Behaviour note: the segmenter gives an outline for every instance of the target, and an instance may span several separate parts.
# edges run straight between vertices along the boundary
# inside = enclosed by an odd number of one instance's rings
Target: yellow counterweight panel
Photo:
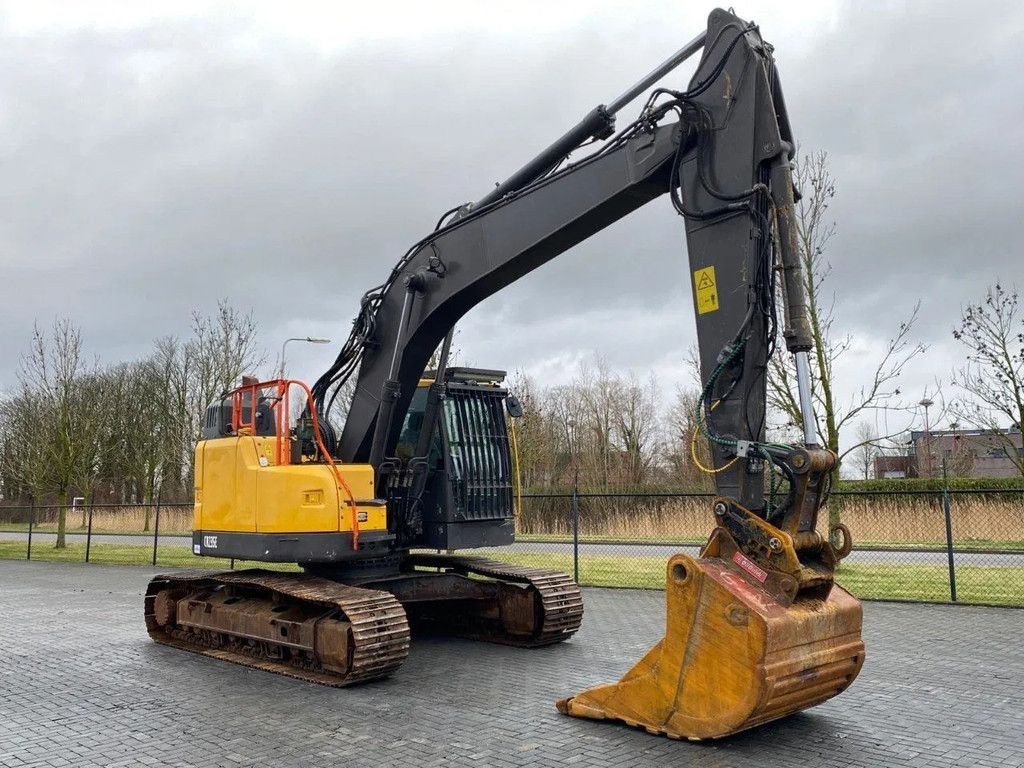
[[[196,503],[195,525],[197,530],[255,531],[255,510],[250,506],[247,510],[241,506],[235,492],[237,469],[238,442],[243,438],[225,438],[198,442],[196,449],[197,464],[195,473]]]
[[[204,470],[204,454],[205,440],[198,443],[194,452],[194,463],[193,467],[194,481],[194,501],[193,530],[202,530],[203,496],[202,481]]]
[[[194,524],[197,530],[242,532],[297,533],[350,531],[353,527],[350,507],[339,495],[336,478],[330,465],[315,463],[307,463],[276,466],[276,437],[243,436],[202,441],[196,447],[196,498]],[[371,465],[353,464],[338,466],[358,501],[374,499],[374,474]],[[379,531],[387,528],[385,506],[359,504],[357,508],[360,531]]]
[[[255,532],[257,515],[257,472],[260,460],[269,463],[273,454],[273,447],[266,445],[267,441],[273,443],[273,439],[262,438],[242,435],[234,440],[236,445],[235,454],[234,512],[238,523],[236,527],[219,529],[226,530]]]

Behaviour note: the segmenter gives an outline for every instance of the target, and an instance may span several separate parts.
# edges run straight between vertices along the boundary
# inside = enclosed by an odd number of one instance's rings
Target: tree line
[[[191,499],[193,482],[193,448],[200,435],[206,406],[221,393],[237,385],[241,375],[262,362],[257,342],[257,327],[253,317],[222,301],[213,315],[194,313],[188,338],[169,336],[157,340],[149,354],[139,360],[104,365],[87,357],[80,329],[69,319],[57,319],[49,329],[36,326],[17,372],[17,388],[0,399],[0,493],[5,500],[33,500],[60,505],[57,541],[63,547],[67,511],[76,496],[96,502],[152,502],[158,495],[175,500]]]
[[[658,382],[652,377],[641,381],[635,374],[613,371],[600,357],[579,363],[571,383],[545,387],[521,372],[512,375],[509,386],[522,405],[523,415],[514,422],[522,488],[532,491],[556,491],[576,487],[597,492],[601,491],[663,487],[711,490],[711,485],[690,459],[691,439],[694,430],[697,398],[697,387],[679,386],[666,406]],[[705,464],[711,460],[703,439],[695,447]]]

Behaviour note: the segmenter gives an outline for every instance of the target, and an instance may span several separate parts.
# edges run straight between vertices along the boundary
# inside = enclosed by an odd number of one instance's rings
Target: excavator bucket
[[[862,608],[857,600],[835,585],[825,599],[799,599],[786,606],[741,574],[735,561],[675,554],[668,563],[666,590],[667,618],[666,635],[618,683],[598,686],[557,703],[559,711],[576,717],[617,720],[669,737],[696,740],[723,737],[822,703],[847,688],[856,677],[865,658],[861,636]]]

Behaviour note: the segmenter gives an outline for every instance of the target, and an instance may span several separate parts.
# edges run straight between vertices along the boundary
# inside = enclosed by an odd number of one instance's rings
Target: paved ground
[[[580,545],[581,555],[647,557],[666,560],[675,552],[684,552],[696,556],[699,550],[698,546],[688,546],[618,543],[585,543]],[[945,551],[875,550],[854,549],[845,561],[851,563],[917,565],[947,565],[947,555]],[[959,565],[1024,567],[1024,552],[1002,553],[955,552],[955,561]],[[545,554],[551,553],[571,554],[573,545],[560,542],[517,542],[508,548],[512,551]],[[153,535],[118,534],[93,534],[92,538],[95,543],[132,545],[152,547]],[[191,547],[191,536],[169,536],[161,536],[160,547],[176,547],[187,549]],[[27,541],[27,533],[13,531],[0,531],[0,540]],[[51,543],[55,541],[56,533],[34,532],[32,541]],[[87,535],[79,533],[67,533],[67,540],[84,544]]]
[[[585,627],[572,641],[554,648],[530,651],[458,641],[420,639],[403,668],[392,679],[349,690],[323,688],[151,644],[143,631],[141,595],[151,570],[0,560],[0,766],[435,766],[702,766],[708,768],[834,766],[1024,766],[1024,654],[1020,654],[1024,610],[867,603],[864,628],[869,658],[859,679],[847,693],[815,709],[721,742],[694,744],[653,737],[627,727],[566,718],[554,712],[553,700],[594,683],[616,679],[662,633],[663,605],[661,593],[587,589]]]

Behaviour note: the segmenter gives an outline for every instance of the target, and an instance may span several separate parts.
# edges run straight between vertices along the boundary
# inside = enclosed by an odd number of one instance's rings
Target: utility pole
[[[924,436],[925,448],[927,456],[927,472],[926,477],[932,478],[932,452],[929,417],[929,407],[935,403],[926,396],[918,404],[923,406],[925,411],[924,421],[925,429]]]

